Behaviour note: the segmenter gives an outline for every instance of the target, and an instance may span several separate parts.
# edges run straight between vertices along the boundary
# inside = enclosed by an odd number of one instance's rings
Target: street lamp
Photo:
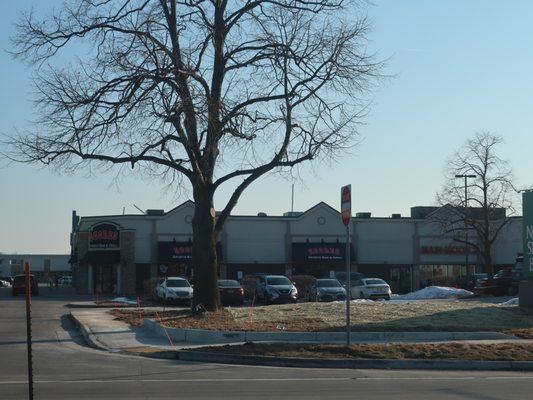
[[[454,178],[464,178],[465,203],[465,222],[468,217],[468,194],[467,190],[468,186],[467,183],[468,178],[476,178],[477,176],[473,174],[457,174]],[[468,271],[469,263],[469,256],[468,233],[468,227],[465,223],[465,261],[466,271],[467,277],[469,273]]]

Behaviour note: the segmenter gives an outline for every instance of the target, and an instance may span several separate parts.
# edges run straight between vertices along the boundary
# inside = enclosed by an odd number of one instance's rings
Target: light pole
[[[468,234],[468,227],[466,223],[468,216],[468,193],[467,189],[468,187],[467,182],[468,178],[476,178],[477,176],[473,174],[457,174],[454,178],[464,178],[465,208],[465,259],[466,271],[467,277],[469,273],[468,269],[469,265],[469,255]]]

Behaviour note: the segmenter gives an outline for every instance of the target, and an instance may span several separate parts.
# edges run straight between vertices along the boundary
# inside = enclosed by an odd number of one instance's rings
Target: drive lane
[[[171,360],[156,360],[101,352],[83,346],[78,334],[63,316],[68,310],[64,306],[68,298],[34,298],[33,307],[35,389],[36,399],[163,399],[168,398],[217,399],[269,399],[279,397],[297,399],[354,399],[429,399],[527,399],[533,390],[533,373],[403,371],[304,369],[236,366],[179,362]],[[24,399],[27,391],[24,301],[22,297],[12,300],[7,289],[0,289],[0,399]]]

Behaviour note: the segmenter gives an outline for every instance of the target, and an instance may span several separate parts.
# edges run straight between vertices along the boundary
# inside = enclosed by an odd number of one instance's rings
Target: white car
[[[65,275],[67,276],[62,276],[58,278],[58,284],[62,286],[71,286],[72,284],[72,276]]]
[[[170,277],[166,278],[162,278],[155,287],[156,297],[159,302],[190,303],[193,297],[193,289],[187,279],[176,277]]]
[[[0,287],[11,287],[11,284],[8,282],[10,281],[0,280]]]
[[[391,291],[390,287],[384,280],[377,278],[364,278],[356,281],[353,285],[350,290],[350,294],[352,299],[380,299],[390,300],[391,296]]]

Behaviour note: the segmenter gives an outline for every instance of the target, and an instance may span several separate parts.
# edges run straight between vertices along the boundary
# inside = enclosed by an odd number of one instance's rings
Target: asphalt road
[[[63,315],[69,311],[64,306],[71,298],[58,296],[48,298],[46,289],[42,289],[42,296],[33,300],[34,363],[35,399],[270,399],[282,398],[299,399],[410,399],[452,399],[493,400],[529,399],[533,390],[533,374],[510,372],[456,372],[414,371],[303,369],[239,366],[182,362],[170,360],[158,360],[100,352],[86,347],[74,328]],[[25,331],[25,310],[23,297],[10,298],[9,289],[1,288],[0,293],[0,400],[27,398],[27,373]]]

